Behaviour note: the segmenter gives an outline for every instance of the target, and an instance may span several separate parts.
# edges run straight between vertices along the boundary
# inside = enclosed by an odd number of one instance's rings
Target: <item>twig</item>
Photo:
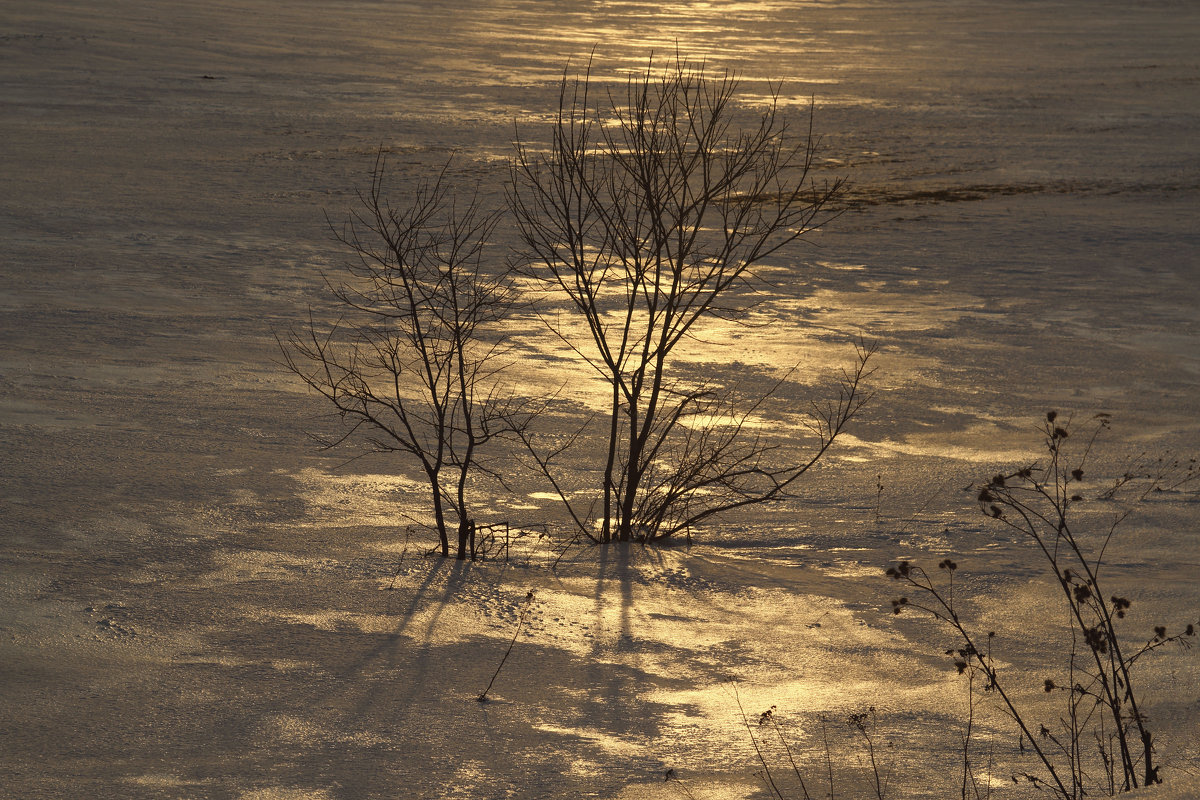
[[[522,610],[515,630],[511,641],[495,672],[484,691],[476,698],[479,703],[488,702],[488,694],[512,650],[519,635],[535,595],[533,590],[529,590],[525,598],[526,604]]]
[[[673,768],[670,768],[665,771],[665,782],[669,782],[673,781],[678,784],[680,789],[689,800],[696,800],[696,797],[678,776]]]

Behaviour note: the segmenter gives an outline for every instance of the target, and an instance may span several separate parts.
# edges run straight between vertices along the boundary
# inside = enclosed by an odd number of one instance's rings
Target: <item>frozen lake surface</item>
[[[954,797],[966,688],[942,653],[949,637],[908,617],[893,621],[883,569],[897,558],[959,560],[972,606],[1040,692],[1040,655],[1055,636],[1043,586],[1018,540],[981,517],[964,486],[1041,455],[1035,426],[1047,409],[1113,415],[1109,466],[1144,451],[1200,453],[1200,5],[1188,2],[869,0],[854,2],[450,2],[226,0],[199,4],[12,0],[0,16],[0,511],[0,795],[25,798],[92,797],[353,800],[372,798],[681,798],[672,768],[696,798],[766,797],[737,703],[752,717],[774,704],[814,776],[824,767],[819,720],[824,716],[842,788],[866,788],[862,749],[845,717],[875,707],[898,797]],[[563,68],[596,50],[600,84],[676,49],[738,72],[750,100],[782,80],[782,100],[802,115],[814,97],[824,174],[849,178],[851,210],[774,265],[770,329],[733,331],[740,361],[765,370],[804,359],[806,382],[845,361],[858,334],[879,343],[876,401],[791,503],[712,525],[690,547],[575,549],[552,571],[544,545],[506,564],[461,565],[423,558],[405,529],[425,512],[412,464],[318,453],[304,437],[325,411],[279,364],[275,338],[322,304],[321,274],[346,257],[325,226],[349,210],[381,147],[389,150],[396,192],[457,154],[454,180],[500,197],[515,127],[532,143],[545,137]],[[1200,621],[1200,546],[1194,493],[1156,495],[1110,551],[1111,579],[1135,602],[1132,628]],[[1169,798],[1200,790],[1200,657],[1172,649],[1145,661],[1145,687]],[[1009,780],[1016,736],[995,711],[980,719],[980,739],[996,749],[996,798],[1030,796]],[[495,517],[564,523],[549,500],[493,494]],[[474,703],[507,645],[529,588],[537,595],[490,704]],[[720,370],[726,347],[694,349],[693,367]]]

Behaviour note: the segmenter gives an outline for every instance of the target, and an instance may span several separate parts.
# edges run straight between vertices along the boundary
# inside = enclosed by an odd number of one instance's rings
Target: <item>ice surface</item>
[[[844,717],[875,706],[899,797],[953,797],[966,690],[941,653],[946,637],[915,618],[892,619],[882,569],[895,558],[958,558],[979,625],[996,629],[1014,670],[1031,669],[1030,699],[1040,691],[1041,654],[1062,621],[1046,613],[1046,590],[1015,537],[985,523],[963,486],[1040,454],[1034,423],[1048,409],[1114,415],[1110,464],[1147,450],[1200,451],[1200,7],[1188,2],[872,0],[849,2],[367,2],[12,0],[0,19],[0,536],[0,792],[3,796],[358,800],[368,798],[681,798],[671,768],[698,799],[766,797],[743,721],[774,705],[803,764],[824,768],[819,719],[825,717],[842,793],[866,788],[862,751]],[[685,378],[727,370],[753,387],[799,360],[805,367],[768,422],[791,437],[794,412],[850,354],[857,335],[879,342],[876,402],[792,502],[700,530],[694,544],[659,551],[575,548],[552,570],[555,551],[535,534],[522,539],[513,564],[458,565],[425,558],[426,500],[412,464],[314,451],[303,432],[332,429],[322,406],[277,365],[276,334],[328,309],[319,277],[345,258],[325,225],[348,212],[381,147],[388,151],[394,192],[455,156],[454,180],[498,202],[516,125],[529,143],[544,141],[564,64],[582,65],[595,46],[597,82],[608,84],[675,48],[741,74],[747,99],[767,97],[771,79],[800,115],[815,97],[823,175],[849,177],[851,210],[766,270],[773,287],[756,313],[767,327],[712,326],[679,363]],[[1197,620],[1200,558],[1193,493],[1157,495],[1110,551],[1111,578],[1136,602],[1130,629]],[[1200,658],[1174,649],[1144,662],[1144,687],[1167,786],[1144,796],[1172,800],[1200,795]],[[514,327],[520,388],[570,387],[545,420],[567,432],[591,402],[564,367],[571,355],[527,318]],[[493,517],[566,529],[549,489],[518,470],[515,497],[482,485],[476,496]],[[1009,781],[1015,738],[995,710],[980,720],[979,739],[997,754],[995,797],[1030,796]],[[490,703],[475,702],[513,634],[530,588],[536,595]]]

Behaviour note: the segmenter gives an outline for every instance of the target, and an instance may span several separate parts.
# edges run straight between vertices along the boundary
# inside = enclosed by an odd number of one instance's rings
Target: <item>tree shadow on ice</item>
[[[471,691],[455,691],[448,686],[474,690],[487,677],[497,645],[495,638],[473,636],[461,641],[417,647],[393,646],[381,665],[356,675],[343,667],[341,677],[242,675],[244,692],[262,695],[265,702],[225,713],[224,733],[241,730],[240,736],[216,735],[211,740],[227,743],[231,764],[222,767],[231,777],[310,789],[324,788],[335,798],[389,797],[406,787],[452,787],[473,797],[554,784],[565,797],[598,790],[616,792],[632,778],[662,769],[660,745],[667,733],[667,715],[690,710],[649,699],[649,693],[665,684],[662,677],[622,663],[599,663],[560,647],[523,642],[510,665],[498,703],[474,703]],[[353,638],[333,632],[311,631],[315,647],[329,654],[353,646]],[[364,665],[377,647],[352,660]]]

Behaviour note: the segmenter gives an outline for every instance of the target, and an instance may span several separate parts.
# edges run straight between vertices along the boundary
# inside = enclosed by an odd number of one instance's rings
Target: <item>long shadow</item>
[[[633,561],[636,557],[635,547],[641,549],[639,545],[627,543],[608,543],[599,545],[597,557],[597,577],[594,595],[594,614],[598,624],[592,647],[592,656],[587,663],[588,684],[595,690],[588,717],[605,721],[610,733],[618,735],[628,734],[633,728],[636,715],[617,711],[635,706],[638,685],[629,683],[633,673],[640,671],[640,660],[636,652],[634,629],[635,614],[634,585],[638,573]],[[614,632],[617,652],[632,653],[634,658],[629,666],[618,669],[604,662],[607,657],[605,640],[610,638],[604,629],[606,613],[612,606],[614,599],[617,604],[617,627]]]
[[[279,713],[299,715],[324,724],[320,719],[332,710],[335,718],[347,721],[363,718],[386,690],[394,690],[398,682],[379,678],[402,661],[406,663],[406,674],[395,676],[411,689],[398,702],[407,703],[426,681],[430,667],[424,658],[401,658],[400,651],[408,647],[427,648],[446,609],[460,593],[471,575],[469,563],[440,559],[430,565],[398,614],[397,626],[385,633],[372,634],[343,629],[327,630],[280,623],[261,623],[258,633],[246,630],[225,638],[224,645],[241,658],[264,663],[283,657],[315,662],[317,670],[308,680],[295,673],[290,679],[280,674],[265,675],[241,666],[242,677],[233,672],[228,678],[252,681],[262,694],[279,693],[279,702],[268,704],[262,713],[243,715],[234,710],[217,724],[241,742],[241,749],[230,753],[234,760],[247,759],[254,765],[264,746],[270,750],[278,745],[249,738]],[[396,604],[395,595],[389,592],[389,615]],[[428,617],[417,623],[419,611],[430,609]],[[361,772],[365,779],[372,771],[364,768]],[[444,587],[435,588],[444,579]]]
[[[345,668],[338,677],[341,681],[364,675],[371,664],[386,660],[393,666],[395,662],[394,653],[406,637],[426,649],[433,640],[433,634],[445,610],[460,593],[469,578],[472,565],[463,561],[440,559],[438,564],[428,571],[419,587],[414,590],[413,595],[402,615],[398,626],[373,647],[368,650],[354,663]],[[433,607],[433,613],[416,635],[407,635],[419,607]],[[435,600],[429,590],[439,573],[447,573],[445,585]],[[353,711],[359,714],[372,704],[375,693],[365,693]],[[413,686],[418,686],[425,671],[424,660],[417,658],[418,672],[409,683]]]
[[[237,773],[297,786],[329,785],[329,777],[336,774],[338,798],[382,796],[421,776],[450,780],[467,760],[497,765],[488,775],[489,786],[517,786],[525,776],[558,774],[578,758],[614,766],[612,781],[633,777],[658,763],[656,754],[613,755],[606,742],[636,743],[657,740],[667,708],[643,696],[661,678],[642,669],[638,629],[644,609],[635,608],[642,568],[658,555],[637,545],[618,544],[595,548],[593,611],[597,625],[590,655],[549,641],[522,638],[506,671],[506,692],[500,703],[475,703],[473,694],[482,689],[503,648],[494,637],[444,640],[448,607],[496,577],[473,564],[439,559],[422,570],[420,579],[386,601],[396,625],[376,634],[347,629],[274,628],[242,637],[237,648],[249,656],[265,643],[274,658],[285,648],[302,660],[309,654],[319,669],[310,675],[253,675],[258,690],[278,695],[279,701],[252,715],[230,714],[227,724],[236,725],[243,750],[230,752]],[[318,731],[316,739],[297,742],[256,731],[274,731],[277,715],[295,716]],[[508,752],[525,753],[526,763],[509,764]],[[522,676],[522,663],[536,665]],[[513,583],[511,573],[500,582]]]
[[[395,712],[397,719],[403,719],[419,695],[428,691],[426,682],[432,680],[429,673],[439,668],[429,657],[403,657],[401,651],[408,647],[427,652],[435,643],[434,634],[445,611],[461,593],[471,577],[474,564],[455,560],[439,559],[426,573],[402,612],[397,626],[337,672],[334,684],[327,690],[313,696],[309,707],[334,707],[349,720],[365,719],[385,701]],[[339,795],[351,798],[370,796],[390,783],[381,768],[380,754],[369,749],[352,749],[342,754],[342,761],[362,761],[358,769],[344,770]],[[414,625],[418,610],[432,608],[428,617],[418,626]],[[441,575],[446,581],[440,590],[433,589]],[[390,671],[396,673],[390,678],[381,677]],[[397,687],[405,687],[398,694]]]

